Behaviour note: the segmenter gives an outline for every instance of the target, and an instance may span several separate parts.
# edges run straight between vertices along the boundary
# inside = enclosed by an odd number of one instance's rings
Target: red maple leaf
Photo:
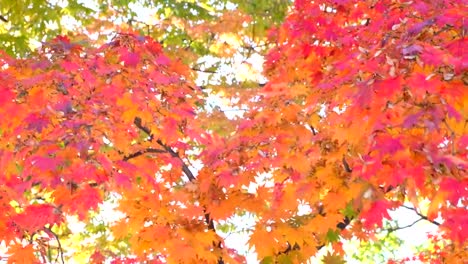
[[[382,225],[382,220],[383,218],[390,219],[390,215],[388,214],[388,210],[391,204],[389,201],[385,200],[379,200],[374,202],[373,202],[371,206],[368,210],[363,212],[360,214],[360,218],[364,220],[364,227],[369,228],[373,228],[375,224],[379,227],[383,226]]]
[[[48,204],[35,204],[27,207],[23,212],[11,217],[10,224],[11,226],[15,226],[21,229],[26,231],[31,234],[38,230],[43,228],[47,225],[59,224],[63,219],[61,215],[60,211],[53,206]]]

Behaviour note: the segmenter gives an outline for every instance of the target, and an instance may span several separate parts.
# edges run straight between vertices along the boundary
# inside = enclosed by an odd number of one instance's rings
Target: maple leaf
[[[11,102],[14,97],[14,93],[10,90],[5,87],[1,87],[0,90],[0,104],[2,105],[6,105],[7,103],[11,103]]]
[[[45,157],[41,156],[31,157],[31,162],[32,166],[39,169],[39,170],[48,171],[56,170],[58,166],[64,162],[60,159],[62,158]]]
[[[35,250],[32,244],[27,244],[29,245],[24,246],[20,244],[13,244],[15,245],[9,247],[8,252],[8,253],[12,254],[8,257],[8,264],[13,264],[13,263],[17,264],[24,263],[40,263],[36,257],[34,253],[35,253]]]
[[[454,208],[456,209],[451,209],[447,212],[444,213],[450,213],[450,217],[443,223],[442,227],[445,228],[450,238],[462,244],[467,241],[468,237],[468,219],[466,215],[466,210],[463,208]]]
[[[375,224],[379,227],[383,226],[382,225],[382,220],[383,218],[390,219],[390,215],[388,214],[388,210],[390,206],[390,202],[386,200],[379,200],[372,203],[369,209],[365,211],[360,213],[360,218],[364,220],[364,227],[368,228],[372,228]]]
[[[35,130],[40,133],[41,133],[43,129],[47,127],[49,125],[49,121],[44,115],[36,114],[38,113],[33,113],[26,117],[27,118],[23,121],[28,124],[27,128],[31,130]]]
[[[126,49],[122,49],[120,53],[120,58],[125,64],[125,66],[135,67],[139,62],[140,60],[139,56],[137,53],[131,52]]]
[[[103,263],[105,261],[105,257],[100,251],[96,250],[91,256],[90,259],[90,263]]]
[[[96,189],[88,185],[82,188],[79,188],[76,190],[62,186],[57,187],[55,191],[54,190],[55,203],[59,205],[62,211],[74,214],[78,214],[80,220],[86,219],[88,214],[89,210],[95,210],[100,202],[102,202],[102,198],[100,192]]]
[[[323,263],[326,264],[343,264],[345,263],[344,259],[340,256],[339,255],[335,255],[329,252],[329,253],[322,258]]]
[[[160,54],[156,59],[156,63],[158,63],[160,65],[167,65],[171,62],[170,59],[166,56],[162,54]]]
[[[446,193],[445,197],[452,205],[456,206],[460,203],[459,202],[462,197],[467,197],[468,195],[468,181],[463,179],[459,180],[452,178],[447,178],[449,177],[445,178],[444,178],[440,184],[440,191]]]
[[[30,235],[31,234],[44,227],[47,225],[51,225],[58,224],[63,221],[60,210],[56,208],[51,205],[45,204],[36,204],[29,206],[21,213],[11,217],[10,223],[15,226],[27,231]]]

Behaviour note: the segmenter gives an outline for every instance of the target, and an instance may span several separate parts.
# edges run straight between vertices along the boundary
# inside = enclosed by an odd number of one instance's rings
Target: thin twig
[[[348,162],[346,161],[345,156],[346,155],[343,155],[342,162],[346,172],[349,173],[351,173],[353,171]]]
[[[310,130],[311,129],[314,136],[317,135],[317,131],[315,129],[312,125],[309,125]]]
[[[215,74],[219,72],[212,70],[203,70],[199,68],[192,67],[191,70],[199,72],[208,73]]]
[[[2,15],[0,15],[0,20],[6,23],[9,21]]]
[[[51,233],[55,238],[58,244],[58,252],[57,256],[55,260],[55,262],[58,262],[59,257],[60,257],[62,264],[64,264],[65,263],[64,258],[64,254],[62,246],[59,238],[57,234],[50,229],[52,228],[44,227],[44,229]]]
[[[401,205],[401,207],[406,208],[406,209],[414,211],[415,213],[423,219],[428,221],[435,225],[439,226],[442,224],[438,222],[437,221],[428,219],[428,217],[418,212],[416,208],[410,207],[405,205]]]
[[[450,132],[451,144],[451,154],[454,155],[455,155],[456,151],[455,148],[455,133],[451,127],[449,125],[445,118],[444,117],[443,121],[445,125]]]
[[[426,220],[422,217],[412,223],[408,225],[400,227],[398,226],[394,228],[387,229],[385,230],[389,233],[391,233],[395,231],[405,229],[411,227],[417,223],[422,220]]]

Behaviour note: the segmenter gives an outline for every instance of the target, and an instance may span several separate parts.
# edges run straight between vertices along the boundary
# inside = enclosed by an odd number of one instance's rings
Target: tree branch
[[[203,70],[199,68],[191,67],[191,70],[199,72],[208,73],[215,74],[219,72],[212,70]]]
[[[2,15],[0,15],[0,20],[6,23],[9,21]]]
[[[154,153],[169,153],[172,157],[176,158],[181,161],[182,165],[182,170],[187,177],[188,177],[189,181],[193,181],[196,179],[194,175],[188,166],[183,160],[177,152],[173,150],[170,146],[166,145],[161,139],[156,139],[156,143],[161,146],[165,150],[156,149],[152,149]],[[134,122],[135,126],[147,134],[149,137],[148,141],[152,141],[154,138],[154,136],[149,128],[143,125],[140,117],[135,117]],[[214,222],[210,215],[204,207],[204,213],[205,221],[209,230],[211,230],[216,233],[216,230],[214,226]],[[131,155],[126,157],[128,161],[132,155],[135,157],[144,154],[142,153],[138,154],[138,152]],[[222,257],[219,257],[217,264],[224,264],[224,261]],[[222,249],[221,241],[218,244],[214,243],[214,245],[220,249]]]
[[[346,155],[343,155],[342,162],[346,172],[349,173],[351,173],[353,171],[348,162],[346,161],[345,156]]]
[[[147,148],[128,155],[123,158],[124,161],[128,161],[129,160],[137,157],[142,155],[146,153],[164,153],[167,151],[160,149]]]
[[[454,155],[456,154],[455,143],[455,133],[453,129],[450,126],[445,118],[444,117],[443,121],[445,125],[449,131],[450,132],[451,146],[451,154]]]
[[[59,238],[57,234],[50,229],[52,228],[44,227],[44,231],[45,230],[54,236],[58,244],[58,252],[57,256],[55,260],[55,262],[58,262],[59,257],[60,257],[62,264],[64,264],[65,263],[64,258],[64,254],[62,246]]]
[[[182,170],[186,176],[187,176],[190,181],[194,181],[195,177],[191,171],[188,166],[182,159],[178,153],[173,150],[170,146],[168,146],[159,139],[155,140],[164,150],[155,149],[151,149],[153,154],[154,153],[162,153],[166,152],[170,154],[172,157],[176,158],[181,161],[182,165]],[[135,117],[134,122],[135,126],[147,134],[148,134],[149,137],[148,141],[152,141],[154,137],[154,136],[149,128],[143,125],[140,117]],[[138,152],[131,155],[130,156],[134,155],[135,157],[144,154],[144,152],[142,153],[138,153]],[[130,158],[126,157],[127,159],[124,158],[124,160],[128,160]],[[134,157],[129,157],[132,158]]]
[[[135,116],[134,121],[135,126],[147,134],[149,137],[148,141],[152,141],[153,139],[153,135],[150,129],[142,125],[142,121],[140,117],[136,117]]]
[[[411,207],[403,205],[401,205],[401,207],[406,208],[406,209],[414,211],[415,213],[423,219],[430,222],[435,225],[439,226],[442,224],[438,222],[437,221],[428,219],[428,217],[418,212],[416,208]]]
[[[195,177],[187,165],[182,159],[178,153],[176,152],[170,147],[165,144],[159,139],[156,142],[166,150],[172,157],[176,158],[182,162],[182,170],[186,176],[187,176],[190,181],[194,181],[195,179]]]
[[[422,220],[424,220],[424,218],[420,217],[422,218],[420,218],[412,223],[408,225],[400,227],[401,226],[398,226],[394,228],[387,229],[385,230],[389,233],[395,232],[394,231],[405,229],[411,227],[417,223]]]

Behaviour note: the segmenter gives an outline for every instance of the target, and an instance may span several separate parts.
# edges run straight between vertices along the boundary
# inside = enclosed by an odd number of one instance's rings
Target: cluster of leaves
[[[232,94],[244,111],[242,117],[229,120],[204,111],[205,95],[193,82],[192,69],[180,60],[171,60],[170,55],[183,50],[180,39],[175,46],[161,44],[152,38],[135,32],[121,33],[102,46],[59,37],[44,45],[41,50],[24,59],[15,59],[3,53],[0,59],[0,183],[0,239],[8,244],[11,263],[64,261],[64,248],[61,242],[71,232],[66,227],[67,216],[75,215],[83,222],[92,222],[91,215],[107,197],[116,196],[123,218],[90,231],[105,234],[112,242],[101,241],[89,261],[100,263],[105,259],[124,261],[235,263],[243,261],[243,257],[227,247],[217,232],[217,223],[247,212],[255,218],[249,242],[264,263],[304,262],[328,244],[335,250],[324,258],[331,263],[341,262],[344,253],[340,239],[368,239],[381,227],[383,218],[390,218],[387,211],[410,201],[421,218],[439,226],[442,239],[449,244],[433,252],[451,260],[463,259],[467,235],[466,215],[468,184],[466,175],[468,140],[466,133],[466,63],[462,60],[466,42],[461,1],[310,1],[297,0],[282,25],[269,31],[267,43],[276,43],[268,53],[265,73],[269,80],[268,84],[249,90],[240,89]],[[211,20],[211,8],[223,6],[218,2],[162,1],[166,14],[176,14],[169,20],[174,23],[153,34],[166,34],[179,23],[188,35],[223,31],[218,19],[236,16],[239,12],[227,12]],[[248,14],[261,10],[267,14],[271,5],[286,6],[285,2],[253,1],[249,4],[239,2],[239,9]],[[117,1],[109,12],[124,12],[129,2]],[[426,213],[417,207],[424,198],[432,201]],[[273,11],[264,25],[280,20],[281,15]],[[209,44],[200,34],[202,43]]]
[[[89,210],[96,209],[105,196],[118,192],[122,197],[120,203],[127,218],[113,229],[116,239],[126,238],[128,234],[134,234],[130,239],[135,253],[145,256],[155,253],[147,250],[154,244],[165,247],[173,258],[186,258],[193,255],[175,254],[181,246],[187,247],[198,236],[207,236],[206,245],[199,243],[199,248],[209,250],[216,236],[213,230],[207,233],[199,226],[205,221],[202,208],[195,205],[191,193],[185,188],[180,188],[181,177],[180,172],[185,172],[189,180],[195,179],[182,160],[192,143],[206,140],[194,121],[195,110],[201,95],[188,79],[186,66],[169,60],[162,52],[159,44],[151,39],[130,34],[121,34],[110,43],[98,48],[85,49],[62,37],[55,39],[31,60],[15,60],[4,56],[1,94],[2,102],[1,115],[6,122],[2,123],[1,131],[2,139],[2,203],[5,210],[2,216],[2,240],[22,243],[23,238],[40,248],[49,244],[37,242],[57,238],[51,228],[63,224],[64,215],[78,215],[80,220],[87,221]],[[181,241],[177,245],[170,243],[174,239]],[[6,117],[11,112],[18,113],[13,117]],[[158,233],[159,240],[154,239],[154,232]],[[152,223],[148,229],[144,223]]]
[[[387,210],[409,199],[416,207],[422,199],[432,200],[426,219],[432,220],[438,216],[447,219],[441,226],[450,240],[454,241],[456,250],[463,250],[466,242],[467,147],[466,124],[466,66],[462,58],[466,40],[464,33],[466,29],[460,11],[462,1],[403,2],[389,1],[326,1],[320,2],[296,1],[294,10],[279,29],[270,33],[279,44],[268,54],[266,72],[270,81],[264,88],[244,120],[235,142],[245,142],[252,149],[247,160],[267,169],[273,176],[275,186],[271,196],[273,210],[266,210],[258,223],[258,231],[267,226],[273,226],[270,251],[258,252],[262,256],[289,249],[288,244],[297,244],[299,253],[309,256],[315,252],[316,246],[327,242],[326,235],[329,229],[335,229],[346,216],[340,211],[350,203],[359,216],[350,229],[340,232],[343,237],[362,234],[361,229],[373,229],[384,217],[388,218]],[[283,228],[290,218],[297,217],[297,202],[306,200],[316,215],[326,213],[327,225],[317,215],[293,231],[309,236],[291,236],[291,228]],[[259,239],[253,243],[266,249],[265,243]]]

